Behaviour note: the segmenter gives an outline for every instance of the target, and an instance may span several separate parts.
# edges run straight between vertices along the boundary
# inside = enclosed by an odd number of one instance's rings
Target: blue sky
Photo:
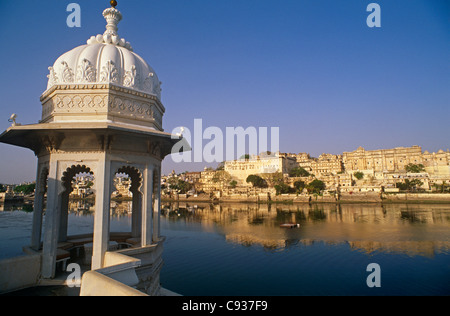
[[[178,125],[193,129],[194,118],[202,118],[204,126],[280,127],[280,151],[285,152],[307,152],[314,156],[324,153],[340,154],[345,151],[352,151],[361,146],[372,149],[417,145],[428,151],[450,148],[450,2],[434,0],[391,0],[387,1],[349,0],[167,0],[163,1],[119,0],[118,8],[124,17],[119,26],[119,35],[130,41],[136,53],[140,55],[154,68],[163,84],[162,102],[166,108],[163,127],[169,132]],[[0,0],[0,62],[0,131],[6,130],[10,124],[7,120],[12,113],[18,113],[18,122],[24,124],[37,123],[41,115],[40,95],[46,90],[48,69],[61,54],[85,43],[90,36],[104,33],[105,21],[101,14],[110,1],[19,0]],[[0,182],[13,183],[34,180],[36,159],[31,151],[0,144]],[[71,1],[81,5],[81,28],[68,28],[66,7]],[[368,28],[366,7],[373,1],[381,6],[381,28]],[[166,159],[163,165],[164,172],[203,169],[203,163],[177,165]]]

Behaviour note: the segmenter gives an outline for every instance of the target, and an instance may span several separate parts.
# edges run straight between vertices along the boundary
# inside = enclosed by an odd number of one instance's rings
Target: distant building
[[[216,171],[212,169],[209,168],[205,168],[201,173],[200,178],[196,187],[197,191],[203,191],[207,193],[208,193],[219,190],[223,190],[224,188],[223,183],[215,181],[214,180],[215,174],[216,176]]]
[[[422,164],[425,168],[426,172],[432,175],[450,176],[450,152],[441,150],[436,153],[422,152],[421,146],[414,146],[410,147],[399,147],[391,149],[371,150],[368,151],[361,147],[353,152],[343,152],[343,161],[344,167],[347,172],[369,170],[373,172],[382,172],[386,173],[399,172],[406,172],[405,167],[409,164]]]
[[[425,169],[429,174],[445,176],[450,176],[450,152],[448,149],[445,153],[443,150],[440,150],[436,153],[430,153],[426,150],[422,155],[422,163],[425,167]]]
[[[197,182],[201,179],[201,172],[186,172],[184,175],[185,181],[193,184]]]
[[[233,179],[238,181],[242,184],[246,184],[246,180],[249,175],[272,173],[278,173],[287,174],[291,170],[298,165],[296,159],[290,155],[277,152],[277,153],[270,155],[251,156],[246,159],[242,159],[231,161],[226,161],[224,164],[224,170],[230,174]]]
[[[328,191],[334,191],[338,190],[342,192],[379,192],[386,188],[395,188],[397,183],[415,180],[419,180],[423,183],[420,188],[425,189],[446,185],[450,180],[450,152],[441,150],[436,153],[423,152],[420,146],[400,147],[391,149],[365,150],[362,146],[352,152],[345,152],[341,155],[329,154],[325,153],[316,158],[307,153],[278,153],[267,155],[253,155],[239,160],[225,161],[223,170],[219,171],[208,168],[201,172],[187,172],[176,176],[174,172],[163,181],[173,178],[178,178],[193,184],[196,191],[210,192],[227,190],[234,188],[245,191],[250,185],[245,181],[249,175],[264,175],[276,173],[282,174],[285,183],[292,186],[295,181],[301,180],[307,183],[316,178],[324,182]],[[289,172],[296,167],[304,168],[312,176],[306,177],[288,177]],[[423,164],[425,171],[418,173],[408,173],[405,168],[409,164]],[[363,174],[361,179],[355,176],[356,171]],[[235,185],[231,186],[230,181],[236,181]]]
[[[113,196],[116,197],[129,198],[133,197],[133,195],[130,190],[131,184],[132,186],[132,181],[129,177],[122,176],[114,178],[114,185],[116,189],[117,190],[113,192]]]
[[[417,164],[423,163],[422,150],[420,146],[413,146],[411,147],[399,147],[391,149],[371,150],[366,150],[362,147],[359,147],[356,151],[343,153],[343,162],[345,170],[349,172],[359,170],[372,170],[375,172],[394,172],[405,171],[405,167],[410,163]]]

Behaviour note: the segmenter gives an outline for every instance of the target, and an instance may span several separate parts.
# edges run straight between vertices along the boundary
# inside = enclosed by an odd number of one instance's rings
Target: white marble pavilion
[[[134,241],[133,251],[145,257],[145,252],[162,246],[160,227],[160,190],[161,162],[166,155],[170,154],[172,146],[183,138],[164,132],[162,121],[165,109],[161,101],[161,84],[154,70],[138,55],[134,52],[130,44],[118,35],[118,25],[122,15],[115,5],[102,12],[107,24],[105,33],[93,36],[85,43],[60,56],[49,70],[47,90],[41,95],[42,117],[38,124],[22,125],[14,124],[0,136],[0,142],[31,149],[38,158],[36,195],[35,200],[31,248],[42,257],[41,278],[48,279],[54,278],[57,260],[61,245],[70,244],[73,239],[67,234],[68,222],[68,201],[72,188],[71,182],[77,173],[90,173],[94,176],[95,204],[94,229],[92,239],[92,270],[103,269],[109,265],[105,261],[111,239],[109,220],[111,195],[114,190],[113,179],[117,173],[127,173],[132,181],[131,190],[133,194],[132,225],[129,238]],[[147,269],[159,275],[161,251],[156,257],[154,251],[149,262],[154,265]],[[44,222],[43,217],[45,191],[48,195]],[[156,293],[158,289],[148,289],[147,292]]]

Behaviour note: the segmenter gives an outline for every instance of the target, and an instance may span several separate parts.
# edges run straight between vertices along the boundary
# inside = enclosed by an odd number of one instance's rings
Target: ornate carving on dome
[[[106,65],[102,67],[101,75],[100,77],[100,81],[103,82],[119,83],[119,73],[113,61],[109,60],[110,61],[107,61]]]
[[[50,72],[48,76],[47,76],[49,79],[49,87],[53,85],[58,83],[58,78],[56,73],[53,67],[50,67],[48,68]]]
[[[162,87],[161,89],[162,84],[161,80],[159,83],[160,84],[154,87],[154,91],[152,93],[156,95],[159,98],[157,99],[161,99]]]
[[[134,53],[130,43],[118,35],[118,24],[122,19],[122,14],[114,6],[103,11],[103,15],[107,22],[105,33],[93,36],[87,41],[87,45],[80,46],[62,55],[49,70],[47,90],[41,97],[42,101],[57,90],[88,89],[108,89],[127,93],[133,96],[138,96],[153,100],[161,101],[161,83],[151,67],[139,56]],[[108,100],[103,100],[104,106],[108,107]],[[143,106],[141,112],[146,111]],[[81,103],[85,105],[86,101]]]
[[[79,82],[96,82],[96,70],[94,66],[87,59],[83,59],[77,70],[77,75],[76,80]]]
[[[74,81],[74,74],[72,70],[68,65],[67,62],[63,61],[62,64],[63,68],[62,75],[62,81],[65,83],[73,83]]]
[[[153,72],[151,72],[144,81],[143,88],[143,90],[157,96],[160,100],[161,96],[161,89],[160,84],[161,86],[162,82],[158,81]]]
[[[139,78],[136,67],[133,65],[130,71],[126,71],[123,84],[126,87],[135,88],[139,89]]]
[[[125,48],[132,52],[133,52],[133,48],[130,43],[125,40],[124,38],[121,38],[117,35],[113,35],[107,34],[105,35],[99,34],[96,36],[91,36],[91,37],[87,42],[88,45],[99,44],[111,44]]]
[[[144,81],[144,87],[143,87],[145,91],[153,91],[154,82],[153,78],[155,73],[151,72]]]

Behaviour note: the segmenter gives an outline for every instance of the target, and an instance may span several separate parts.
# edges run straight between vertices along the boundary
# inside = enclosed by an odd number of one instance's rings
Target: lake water
[[[450,295],[450,205],[412,204],[407,205],[395,204],[382,205],[377,204],[317,205],[218,204],[163,204],[161,225],[162,233],[167,238],[164,247],[164,265],[161,275],[162,286],[183,295],[202,296],[259,296],[338,295]],[[28,244],[31,233],[32,212],[21,210],[17,206],[0,212],[0,259],[20,255],[22,246]],[[69,214],[69,234],[91,233],[93,229],[93,212],[79,211]],[[131,219],[128,213],[131,205],[124,203],[115,205],[110,230],[120,232],[130,231]],[[377,263],[380,268],[381,288],[368,288],[366,280],[372,271],[365,271],[370,263]],[[288,229],[279,227],[284,223],[299,223],[299,228]],[[73,210],[80,206],[72,205]]]

